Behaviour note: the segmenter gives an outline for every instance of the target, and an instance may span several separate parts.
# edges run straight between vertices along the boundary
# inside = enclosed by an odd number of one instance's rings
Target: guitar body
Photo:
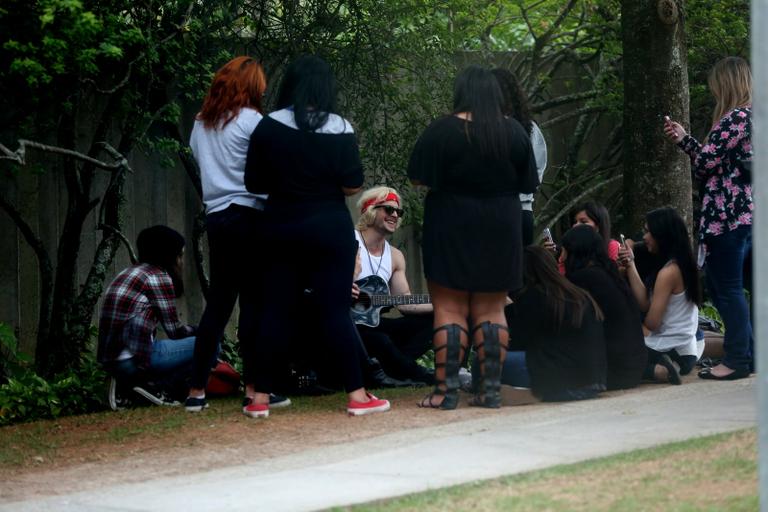
[[[376,306],[372,304],[374,296],[389,295],[389,287],[386,281],[380,277],[375,275],[371,275],[357,281],[356,283],[360,289],[360,293],[357,299],[353,301],[351,308],[351,315],[355,324],[365,325],[371,327],[377,327],[380,321],[380,312],[383,306]]]

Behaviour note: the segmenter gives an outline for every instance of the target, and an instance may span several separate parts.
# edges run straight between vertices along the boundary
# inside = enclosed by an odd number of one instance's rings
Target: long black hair
[[[184,292],[184,285],[177,259],[182,253],[185,243],[184,237],[172,228],[164,225],[155,225],[141,231],[137,238],[137,244],[139,262],[154,265],[166,271],[172,279],[176,297],[181,297]]]
[[[606,249],[606,245],[601,235],[589,226],[585,225],[579,225],[568,230],[563,236],[561,240],[562,247],[566,250],[567,255],[565,263],[566,276],[588,267],[597,267],[603,269],[611,278],[626,297],[634,302],[634,297],[625,279],[619,274],[617,265],[609,257]]]
[[[505,123],[508,123],[501,109],[503,100],[500,86],[493,74],[487,69],[476,65],[472,65],[467,67],[457,75],[454,84],[454,97],[453,110],[454,114],[465,112],[471,113],[471,123],[465,122],[470,135],[469,125],[471,124],[471,131],[470,141],[474,142],[482,156],[497,159],[505,159],[509,153],[510,141],[510,135]]]
[[[587,201],[573,210],[572,218],[575,220],[576,215],[580,212],[584,211],[589,218],[595,223],[598,232],[607,246],[611,238],[611,224],[610,215],[606,207],[594,201]]]
[[[323,126],[327,121],[330,113],[336,113],[337,107],[337,84],[333,73],[328,63],[319,57],[312,55],[305,55],[297,58],[289,65],[282,80],[279,91],[277,105],[278,109],[293,107],[295,121],[300,130],[307,131],[313,131]]]
[[[589,310],[587,305],[591,304],[597,319],[602,320],[602,313],[599,307],[589,293],[573,284],[559,273],[556,262],[550,250],[535,245],[531,245],[524,248],[524,267],[523,271],[524,287],[521,294],[530,289],[538,289],[546,297],[548,310],[552,320],[559,330],[566,322],[575,329],[581,327],[584,316]],[[571,306],[571,313],[570,318],[564,318],[568,307]]]
[[[533,128],[533,119],[531,114],[527,95],[519,82],[513,73],[507,69],[501,68],[496,68],[491,71],[497,80],[501,90],[503,99],[502,106],[502,113],[506,116],[511,116],[519,122],[530,136]]]
[[[663,207],[651,211],[646,214],[646,223],[649,231],[656,243],[659,255],[663,261],[675,260],[681,271],[688,299],[697,304],[701,304],[701,292],[696,264],[691,246],[686,223],[676,210],[670,207]],[[651,281],[655,282],[656,274]]]

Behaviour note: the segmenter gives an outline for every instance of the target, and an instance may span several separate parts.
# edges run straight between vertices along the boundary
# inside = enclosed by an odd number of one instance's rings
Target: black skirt
[[[425,275],[428,280],[447,288],[475,292],[507,292],[519,289],[522,285],[522,254],[521,209],[518,195],[494,197],[471,197],[443,191],[431,190],[426,197],[423,228],[423,255]]]

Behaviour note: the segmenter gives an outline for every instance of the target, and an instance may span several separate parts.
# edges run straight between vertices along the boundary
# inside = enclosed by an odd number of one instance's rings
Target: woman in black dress
[[[506,294],[522,285],[522,249],[520,193],[533,193],[539,182],[530,142],[521,124],[505,117],[501,111],[502,95],[497,81],[490,71],[478,66],[469,66],[455,80],[453,113],[433,121],[419,138],[410,158],[408,173],[412,183],[430,188],[425,200],[423,235],[423,253],[425,273],[435,309],[433,344],[435,349],[436,387],[419,405],[426,407],[453,409],[458,405],[459,366],[469,342],[471,325],[472,335],[481,363],[483,386],[474,403],[488,407],[500,407],[499,376],[508,334],[504,312]]]
[[[354,416],[389,410],[390,402],[375,397],[364,389],[361,365],[363,347],[350,314],[350,288],[353,277],[357,248],[352,221],[344,198],[359,191],[363,183],[363,171],[355,135],[349,122],[336,113],[336,83],[328,63],[315,56],[302,56],[289,66],[281,84],[276,110],[264,118],[252,134],[245,169],[245,186],[252,193],[269,194],[265,210],[265,246],[260,249],[266,253],[266,291],[261,327],[254,350],[255,392],[246,406],[246,414],[256,417],[268,415],[272,367],[276,352],[283,350],[292,336],[296,324],[301,321],[299,304],[306,290],[311,290],[310,299],[319,320],[318,339],[327,342],[342,369],[345,389],[348,394],[347,412]]]

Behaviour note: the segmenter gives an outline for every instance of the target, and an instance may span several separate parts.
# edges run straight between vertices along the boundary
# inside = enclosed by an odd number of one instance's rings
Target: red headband
[[[380,200],[372,198],[363,203],[361,210],[361,214],[367,212],[368,208],[374,205],[378,205],[388,201],[393,201],[397,203],[398,207],[400,206],[400,200],[396,193],[390,192],[386,197]]]

